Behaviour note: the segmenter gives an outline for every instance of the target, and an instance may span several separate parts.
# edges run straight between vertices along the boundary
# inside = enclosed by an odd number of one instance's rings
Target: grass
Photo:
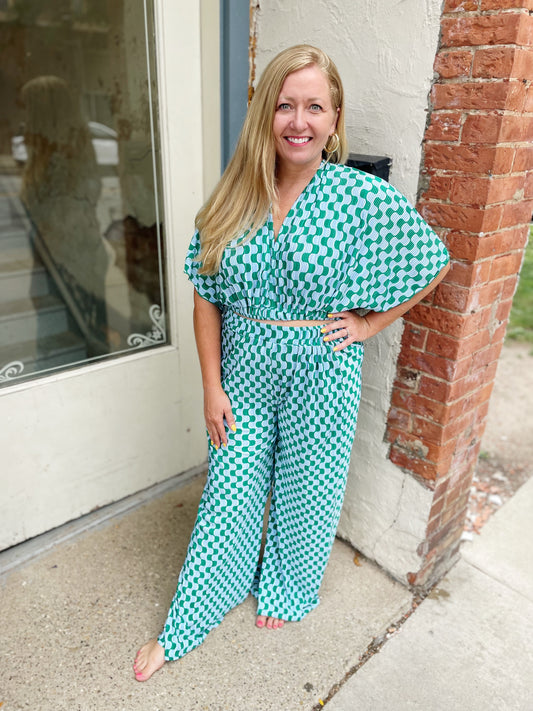
[[[512,340],[533,343],[533,225],[530,230],[530,239],[525,251],[524,261],[522,267],[518,287],[513,302],[509,324],[507,330],[507,338]]]

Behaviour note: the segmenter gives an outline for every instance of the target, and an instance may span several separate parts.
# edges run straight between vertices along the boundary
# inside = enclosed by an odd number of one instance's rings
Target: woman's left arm
[[[325,335],[324,341],[335,341],[344,339],[334,345],[334,351],[342,350],[353,342],[361,342],[375,335],[399,318],[435,288],[449,271],[450,266],[449,262],[428,285],[409,300],[384,312],[371,311],[364,316],[360,316],[353,311],[345,311],[329,314],[330,318],[335,319],[325,325],[322,331]],[[331,334],[331,330],[336,332]]]

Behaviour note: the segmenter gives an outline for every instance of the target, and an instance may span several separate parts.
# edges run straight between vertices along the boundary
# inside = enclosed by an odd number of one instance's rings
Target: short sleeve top
[[[186,257],[185,271],[201,297],[224,309],[231,309],[250,318],[269,320],[324,320],[328,313],[359,308],[380,311],[386,311],[408,300],[428,285],[448,262],[449,256],[443,243],[402,194],[384,180],[347,166],[323,163],[293,205],[275,239],[271,214],[252,238],[248,240],[241,235],[232,240],[224,251],[219,271],[213,275],[198,274],[201,263],[196,260],[200,250],[200,235],[195,231]]]

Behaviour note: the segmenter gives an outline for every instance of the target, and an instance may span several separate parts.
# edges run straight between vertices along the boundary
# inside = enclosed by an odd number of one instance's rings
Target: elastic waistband
[[[223,328],[234,332],[241,335],[245,335],[251,338],[266,339],[272,339],[286,343],[318,345],[322,345],[321,325],[299,326],[288,326],[262,323],[242,316],[232,310],[226,310],[223,316]]]

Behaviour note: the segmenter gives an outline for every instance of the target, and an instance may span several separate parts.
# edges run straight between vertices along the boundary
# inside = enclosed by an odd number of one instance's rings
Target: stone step
[[[23,369],[18,366],[14,367],[18,375],[25,375],[76,363],[85,361],[87,357],[86,345],[82,337],[72,331],[67,331],[42,338],[37,341],[33,340],[7,346],[0,346],[0,374],[9,364],[22,363]],[[9,384],[9,380],[2,383],[4,385]]]
[[[28,230],[23,226],[17,227],[11,224],[3,228],[0,223],[0,261],[2,258],[2,253],[6,250],[23,247],[29,249],[33,248],[31,239]]]
[[[0,303],[0,345],[5,346],[22,342],[34,340],[38,341],[43,337],[63,332],[68,330],[68,317],[66,308],[60,299],[52,295],[45,295],[29,299],[22,299]]]
[[[44,296],[51,292],[51,282],[47,272],[43,265],[32,256],[27,259],[0,265],[0,303],[17,300],[26,299],[30,297]]]

